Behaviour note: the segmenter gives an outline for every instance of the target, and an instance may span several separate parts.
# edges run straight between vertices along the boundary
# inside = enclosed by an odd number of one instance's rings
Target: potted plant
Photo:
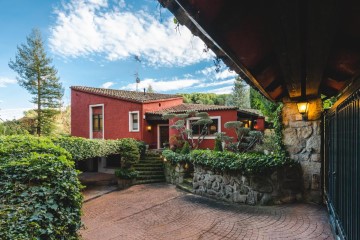
[[[124,189],[134,184],[135,182],[136,177],[138,176],[138,172],[133,168],[128,168],[130,169],[124,168],[126,169],[120,168],[122,169],[118,169],[114,172],[117,177],[118,186],[120,189]]]

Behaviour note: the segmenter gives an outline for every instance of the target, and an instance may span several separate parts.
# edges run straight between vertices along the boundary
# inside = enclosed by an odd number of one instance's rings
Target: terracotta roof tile
[[[125,100],[143,103],[145,102],[149,102],[159,100],[163,100],[175,98],[182,98],[182,96],[178,95],[167,94],[151,93],[146,93],[133,91],[119,90],[101,88],[97,88],[81,86],[72,86],[71,89],[78,91],[89,93],[97,95],[103,96]]]
[[[180,105],[179,105],[167,108],[162,110],[150,112],[147,112],[147,114],[153,114],[160,115],[168,113],[181,113],[189,111],[207,111],[226,110],[236,110],[239,108],[232,106],[210,105],[198,104],[182,104]]]

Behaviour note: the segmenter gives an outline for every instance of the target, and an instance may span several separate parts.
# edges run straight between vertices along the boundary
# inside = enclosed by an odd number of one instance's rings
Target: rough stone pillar
[[[322,103],[320,99],[310,101],[309,106],[308,120],[303,122],[301,114],[298,111],[297,104],[285,101],[282,113],[284,129],[283,130],[283,141],[291,158],[299,162],[301,165],[303,173],[303,186],[304,194],[303,196],[305,201],[320,203],[322,202],[322,196],[320,180],[321,178],[321,121]]]

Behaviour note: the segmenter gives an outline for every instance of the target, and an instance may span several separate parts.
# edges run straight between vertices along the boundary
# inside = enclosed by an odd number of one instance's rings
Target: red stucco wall
[[[141,132],[143,129],[142,121],[140,121],[140,132],[129,132],[129,111],[140,111],[140,120],[143,119],[141,104],[137,103],[127,102],[116,99],[105,97],[95,95],[74,90],[71,90],[71,135],[74,136],[89,138],[89,105],[104,104],[104,114],[103,118],[104,124],[104,138],[107,139],[128,138],[129,137],[137,139],[142,139]]]
[[[152,129],[149,133],[146,129],[148,124],[144,118],[145,111],[154,111],[181,104],[183,102],[182,98],[172,99],[143,104],[130,102],[112,98],[100,96],[94,94],[86,93],[71,89],[71,135],[74,136],[89,138],[89,126],[90,122],[89,115],[89,105],[104,104],[104,114],[103,118],[104,126],[104,139],[133,138],[144,141],[151,144],[157,142],[157,126],[152,126]],[[140,132],[129,132],[129,111],[139,111]]]
[[[225,128],[224,125],[226,122],[232,121],[236,121],[237,119],[237,111],[235,110],[224,110],[222,111],[209,111],[209,116],[221,116],[221,132],[225,132],[227,136],[234,137],[236,140],[236,135],[234,131],[235,130],[230,130]],[[204,140],[199,147],[201,149],[207,149],[205,148],[213,149],[215,143],[214,139],[204,139]],[[178,134],[178,131],[174,129],[170,129],[170,138]],[[171,125],[172,125],[178,120],[174,119],[171,119],[169,123]]]
[[[177,98],[179,99],[174,99],[149,103],[144,103],[142,108],[144,113],[148,112],[161,110],[170,107],[182,104],[183,103],[183,99],[181,98]],[[152,125],[146,121],[144,121],[145,131],[144,130],[143,141],[144,141],[150,145],[150,146],[155,147],[157,146],[157,124],[152,124]],[[151,125],[151,131],[146,131],[146,127],[150,125]]]

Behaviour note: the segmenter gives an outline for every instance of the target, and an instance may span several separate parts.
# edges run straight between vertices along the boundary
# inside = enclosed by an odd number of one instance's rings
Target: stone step
[[[177,184],[176,187],[181,190],[191,193],[193,192],[193,190],[192,186],[190,186],[186,184],[182,184],[184,183],[180,184]]]
[[[150,170],[141,170],[137,169],[136,171],[138,171],[139,175],[164,175],[164,172],[161,170],[156,171]]]
[[[193,185],[193,179],[191,178],[185,178],[183,181],[183,183],[192,187]]]
[[[144,158],[146,159],[141,159],[140,162],[162,162],[160,158],[148,159]]]
[[[156,161],[161,162],[163,161],[159,158],[146,158],[144,159],[139,160],[142,161]]]
[[[165,182],[165,178],[161,179],[152,179],[140,180],[136,180],[135,184],[137,185],[141,184],[156,183]]]
[[[139,176],[135,179],[139,180],[154,179],[154,180],[157,179],[163,179],[165,178],[164,174],[156,175],[152,175],[152,174],[150,175],[137,175]]]
[[[145,167],[150,168],[159,168],[163,169],[163,164],[161,163],[138,163],[134,165],[134,167],[135,169],[140,168],[145,168],[143,167],[147,168]]]
[[[140,171],[163,171],[163,167],[159,166],[151,166],[153,167],[145,166],[140,166],[138,167],[134,167],[135,170]]]

